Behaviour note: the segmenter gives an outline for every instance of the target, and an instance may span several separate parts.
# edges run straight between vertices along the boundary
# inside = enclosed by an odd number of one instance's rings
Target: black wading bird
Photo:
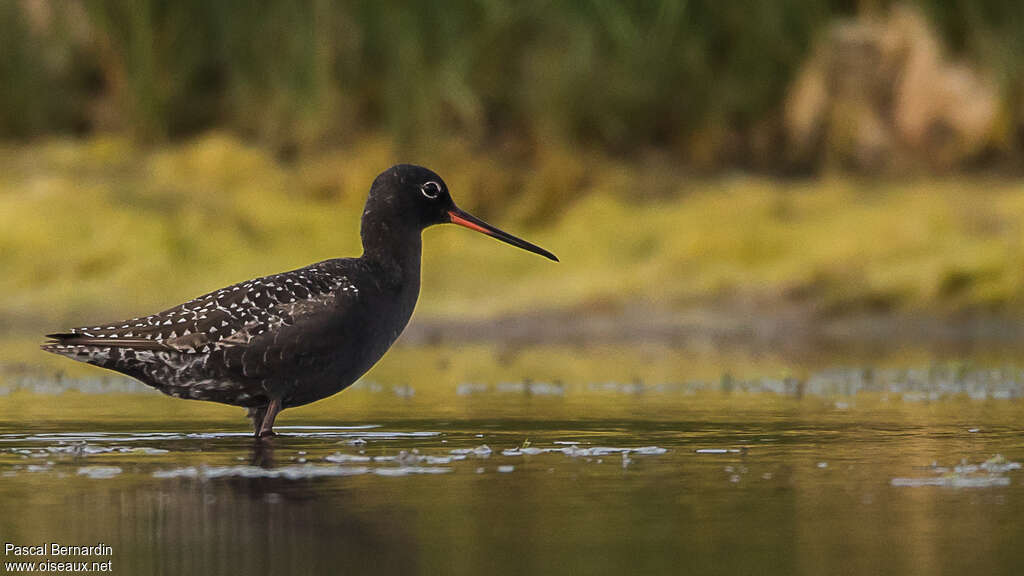
[[[556,261],[554,254],[491,226],[456,207],[442,178],[428,169],[411,165],[397,165],[380,174],[372,184],[362,217],[361,234],[364,253],[360,258],[331,259],[292,271],[242,282],[210,293],[157,314],[50,335],[41,349],[128,375],[175,397],[219,402],[248,408],[257,437],[273,435],[274,419],[283,408],[299,406],[333,395],[353,383],[381,358],[410,321],[420,288],[421,231],[434,224],[453,223],[472,229]]]

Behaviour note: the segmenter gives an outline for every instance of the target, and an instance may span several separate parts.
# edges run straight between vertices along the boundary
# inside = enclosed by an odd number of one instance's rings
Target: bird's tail
[[[109,360],[110,350],[110,344],[101,345],[80,334],[72,333],[56,333],[46,335],[50,340],[40,345],[41,350],[67,357],[74,360],[102,366]]]

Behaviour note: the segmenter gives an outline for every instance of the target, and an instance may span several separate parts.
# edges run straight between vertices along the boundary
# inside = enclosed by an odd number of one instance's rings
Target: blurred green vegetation
[[[788,87],[832,24],[845,17],[872,18],[903,2],[834,0],[651,1],[628,3],[600,0],[496,2],[488,0],[299,2],[272,0],[257,2],[189,0],[21,0],[1,3],[0,22],[0,137],[22,137],[52,133],[120,132],[157,142],[224,127],[287,155],[380,133],[403,146],[431,148],[440,137],[509,147],[507,158],[578,145],[626,156],[652,148],[668,150],[676,160],[700,168],[727,166],[786,169],[782,112]],[[917,0],[951,51],[996,76],[1000,101],[999,155],[1018,158],[1024,123],[1024,5],[1014,0]]]
[[[801,182],[743,178],[684,181],[668,169],[640,168],[605,157],[572,156],[571,170],[587,177],[561,184],[545,169],[497,169],[492,158],[455,146],[437,150],[430,165],[461,167],[446,176],[456,201],[471,211],[487,207],[495,180],[526,189],[522,195],[507,197],[493,222],[555,251],[563,260],[556,265],[455,227],[442,226],[426,231],[423,295],[419,310],[420,317],[488,318],[535,309],[615,312],[639,302],[667,311],[734,302],[795,303],[826,315],[862,312],[1020,311],[1024,298],[1024,195],[1021,183],[981,179],[885,183],[840,179]],[[216,134],[153,151],[136,150],[128,139],[64,140],[0,149],[0,292],[0,318],[6,326],[36,329],[149,313],[227,284],[304,265],[320,259],[359,255],[358,221],[368,186],[378,169],[393,162],[394,149],[381,140],[287,164],[229,135]],[[539,217],[535,198],[556,184],[573,196],[557,219]],[[640,199],[633,193],[650,182],[665,187],[662,194]],[[568,159],[552,158],[553,166],[563,166]]]
[[[495,2],[484,0],[306,2],[20,0],[0,3],[0,304],[0,327],[12,335],[149,312],[243,279],[299,267],[320,259],[359,254],[358,219],[369,183],[383,168],[400,161],[428,165],[443,175],[463,207],[556,252],[564,261],[556,266],[450,226],[428,231],[421,318],[492,318],[531,310],[615,314],[646,306],[652,315],[712,307],[811,311],[812,317],[922,312],[926,315],[1024,312],[1022,256],[1024,189],[1012,176],[1024,165],[1024,4],[1010,0],[877,2],[801,0],[620,3],[602,0]],[[814,181],[785,179],[794,169],[825,174]],[[832,168],[854,167],[875,179],[853,179]]]

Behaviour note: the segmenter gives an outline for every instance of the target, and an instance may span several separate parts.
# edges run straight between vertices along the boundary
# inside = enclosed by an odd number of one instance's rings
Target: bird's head
[[[363,213],[364,233],[370,220],[378,228],[400,227],[405,229],[418,231],[437,224],[452,223],[477,231],[512,245],[557,261],[557,257],[549,251],[505,232],[473,216],[457,207],[451,197],[447,186],[439,175],[428,169],[416,165],[401,164],[392,167],[378,175],[373,184]]]

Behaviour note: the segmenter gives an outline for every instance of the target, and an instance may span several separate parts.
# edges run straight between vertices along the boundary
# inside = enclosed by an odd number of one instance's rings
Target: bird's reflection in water
[[[92,515],[76,514],[71,523],[88,522],[88,526],[69,527],[87,533],[118,534],[106,541],[116,547],[118,569],[124,573],[209,574],[311,574],[348,573],[407,574],[416,572],[418,561],[412,509],[396,507],[384,497],[374,498],[373,477],[289,478],[242,473],[213,478],[174,478],[160,481],[158,489],[151,485],[90,494],[89,501],[77,503],[93,510]],[[258,441],[252,444],[250,464],[266,470],[274,469],[274,442]]]
[[[266,437],[254,439],[251,451],[250,465],[266,469],[271,469],[275,466],[274,451],[274,437]]]

